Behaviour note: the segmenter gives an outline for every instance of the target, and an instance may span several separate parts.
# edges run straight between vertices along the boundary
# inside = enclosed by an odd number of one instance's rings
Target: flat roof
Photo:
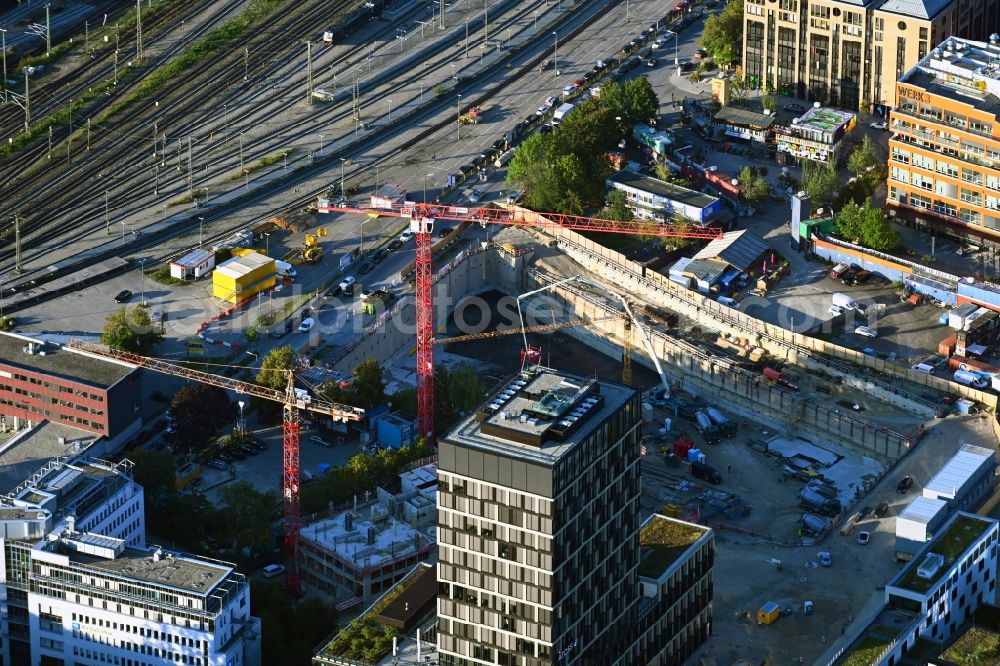
[[[725,232],[721,238],[714,239],[694,256],[694,260],[703,259],[719,259],[742,271],[747,271],[761,255],[773,250],[765,240],[747,230]]]
[[[550,466],[590,435],[594,428],[623,406],[636,393],[633,389],[617,383],[579,376],[547,368],[537,367],[516,376],[484,401],[476,412],[459,423],[445,437],[454,444]]]
[[[973,477],[982,466],[994,463],[994,451],[983,447],[965,444],[925,486],[924,493],[931,492],[938,496],[953,499],[967,481]]]
[[[243,255],[234,257],[215,267],[216,271],[233,278],[238,278],[248,274],[253,271],[270,264],[273,266],[275,260],[260,253],[254,252],[249,252]]]
[[[640,530],[640,560],[638,574],[644,577],[658,579],[683,555],[688,548],[710,533],[710,528],[657,514],[650,517]]]
[[[348,511],[301,528],[301,538],[311,542],[357,568],[378,567],[414,555],[420,551],[435,544],[434,537],[388,515],[386,508],[378,503],[353,511]]]
[[[713,120],[727,124],[753,127],[764,129],[768,128],[776,122],[776,116],[772,114],[766,114],[746,109],[730,106],[723,106],[715,115]]]
[[[191,251],[175,260],[171,261],[171,265],[177,265],[188,268],[191,268],[199,266],[214,258],[214,252],[207,250],[198,248]]]
[[[896,639],[910,630],[919,617],[916,612],[902,609],[890,609],[884,606],[875,618],[854,642],[844,653],[840,660],[836,662],[839,666],[870,666],[877,661],[887,647],[891,645]]]
[[[83,452],[101,436],[66,425],[47,421],[43,421],[38,425],[0,446],[0,495],[9,494],[30,477],[55,459],[64,456],[71,457]],[[60,437],[66,443],[60,444]]]
[[[43,344],[38,339],[11,333],[0,333],[0,367],[17,368],[62,378],[105,389],[109,388],[138,368],[124,362],[93,355],[84,351],[44,342],[45,355],[26,353],[23,349],[29,342],[38,347]]]
[[[997,524],[996,520],[977,515],[959,512],[935,536],[890,582],[888,586],[911,590],[921,594],[925,593],[944,575],[975,541],[992,529]],[[930,577],[919,576],[918,571],[924,564],[927,555],[931,553],[942,556],[943,562]]]
[[[435,608],[435,602],[439,589],[435,566],[422,563],[417,565],[414,571],[394,586],[396,590],[402,589],[395,598],[386,605],[376,618],[377,622],[407,631],[425,615]]]
[[[218,563],[195,559],[161,550],[162,555],[157,562],[153,555],[157,548],[153,547],[146,549],[127,547],[113,559],[83,553],[64,547],[60,551],[69,557],[71,561],[150,584],[169,587],[205,596],[228,575],[234,572],[234,568]]]
[[[897,520],[908,520],[917,523],[924,524],[928,524],[937,516],[939,512],[947,509],[947,502],[943,500],[924,497],[917,497],[898,515]]]
[[[812,106],[791,126],[825,132],[834,132],[842,126],[847,124],[855,117],[854,113],[848,111],[826,107],[818,107]]]
[[[710,282],[722,276],[727,268],[727,263],[714,259],[693,259],[682,269],[682,274],[691,274],[702,280]]]
[[[699,208],[706,208],[719,200],[715,197],[669,183],[660,179],[628,170],[623,170],[609,176],[609,181],[618,183],[694,207]]]

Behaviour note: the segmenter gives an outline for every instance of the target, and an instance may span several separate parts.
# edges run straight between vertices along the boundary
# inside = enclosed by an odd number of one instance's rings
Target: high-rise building
[[[639,605],[639,396],[635,390],[619,384],[538,368],[517,376],[439,441],[438,534],[438,643],[440,664],[569,665],[627,664],[635,638]]]
[[[894,103],[895,82],[928,54],[935,44],[947,35],[982,39],[1000,28],[1000,0],[817,0],[745,0],[744,9],[743,74],[751,86],[851,110],[869,111],[870,106],[889,107]]]
[[[249,585],[231,564],[145,547],[143,489],[131,479],[131,464],[96,461],[73,463],[53,459],[0,500],[0,555],[4,566],[0,586],[0,663],[7,665],[72,664],[117,664],[121,666],[162,666],[181,664],[192,666],[256,666],[259,662],[259,619],[249,616]]]
[[[1000,242],[1000,66],[1000,41],[979,42],[953,37],[946,39],[900,78],[896,86],[895,103],[890,126],[888,188],[887,203],[890,213],[916,226],[961,236]]]

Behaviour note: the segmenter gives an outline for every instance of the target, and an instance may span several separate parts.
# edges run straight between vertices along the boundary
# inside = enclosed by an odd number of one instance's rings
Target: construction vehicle
[[[721,432],[705,412],[706,411],[698,410],[694,412],[695,423],[699,432],[707,444],[718,444],[721,440]]]
[[[718,429],[723,437],[727,438],[731,438],[736,435],[737,429],[737,425],[720,412],[715,406],[709,406],[704,412],[712,421]]]
[[[310,234],[306,235],[302,256],[305,263],[317,263],[322,259],[323,253],[323,248],[319,243],[319,239],[327,235],[327,229],[321,226],[317,231],[316,235]]]
[[[373,316],[386,310],[393,299],[393,295],[388,291],[384,289],[380,289],[367,295],[362,302],[362,311],[367,315]]]
[[[476,124],[480,123],[483,116],[489,111],[489,107],[474,106],[469,108],[465,113],[459,116],[459,122],[462,124]]]
[[[305,410],[342,422],[359,421],[364,417],[364,409],[317,399],[295,388],[294,370],[286,370],[287,382],[284,390],[277,389],[197,370],[158,359],[87,343],[71,342],[70,346],[97,355],[135,365],[144,369],[218,387],[235,392],[240,397],[247,395],[283,404],[283,475],[282,494],[284,509],[284,546],[286,561],[286,583],[291,593],[297,597],[302,593],[298,570],[298,551],[300,535],[300,423],[299,412]]]
[[[643,220],[622,221],[554,213],[541,213],[514,206],[503,208],[490,207],[476,208],[450,206],[431,203],[394,203],[384,207],[354,205],[338,201],[336,206],[329,205],[330,200],[324,200],[316,207],[319,213],[346,213],[405,218],[410,221],[410,229],[415,235],[415,284],[416,336],[417,432],[433,443],[434,437],[434,382],[433,343],[434,331],[432,243],[435,220],[478,223],[484,227],[489,224],[529,227],[535,229],[563,229],[604,233],[614,233],[713,240],[722,237],[722,230],[714,227],[679,226]]]

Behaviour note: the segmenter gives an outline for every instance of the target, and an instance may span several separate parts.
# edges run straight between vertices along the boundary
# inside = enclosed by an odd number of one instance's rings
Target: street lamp
[[[264,233],[265,241],[266,245],[265,246],[265,255],[269,256],[269,239],[270,233]]]
[[[146,259],[142,258],[140,261],[140,267],[141,287],[140,291],[141,295],[140,305],[145,305],[144,290],[144,264]]]
[[[534,30],[538,31],[537,30],[537,24],[538,12],[539,11],[535,10],[533,11],[534,17]]]
[[[558,57],[557,53],[558,49],[558,36],[557,32],[552,32],[554,39],[554,43],[553,64],[555,72],[557,76],[560,74],[558,66]]]
[[[239,432],[241,436],[245,434],[245,424],[243,416],[243,409],[246,402],[242,401],[238,401],[239,411],[239,422],[237,427]]]
[[[346,197],[345,186],[345,168],[346,158],[341,157],[341,175],[340,194],[341,198]]]
[[[199,249],[203,243],[203,227],[204,217],[198,216],[199,224]]]
[[[123,221],[121,221],[122,227],[122,242],[124,246],[125,241],[126,227],[126,223],[123,219]]]
[[[391,121],[392,105],[392,100],[388,98],[388,120]]]
[[[461,94],[457,94],[457,140],[460,140],[461,122]]]
[[[322,157],[324,149],[324,145],[323,140],[324,142],[324,136],[323,134],[319,134],[320,142],[320,149],[319,153]]]
[[[3,88],[6,103],[7,95],[7,77],[6,54],[5,37],[7,29],[0,29],[0,33],[2,33],[2,42],[0,42],[0,47],[2,47],[3,54],[2,58],[3,62]]]

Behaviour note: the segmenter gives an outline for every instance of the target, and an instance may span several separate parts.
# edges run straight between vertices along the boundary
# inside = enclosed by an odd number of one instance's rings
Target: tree
[[[230,400],[226,391],[222,388],[204,384],[197,383],[181,387],[171,399],[171,411],[174,417],[174,426],[173,441],[180,451],[187,451],[201,447],[220,428],[236,420],[239,408]]]
[[[861,144],[855,147],[848,158],[847,167],[850,172],[857,176],[861,175],[877,165],[878,161],[873,144],[869,136],[865,135]]]
[[[382,367],[375,359],[367,358],[354,368],[353,373],[354,392],[357,398],[356,406],[367,410],[385,402],[385,384]]]
[[[836,166],[833,162],[822,163],[806,160],[803,165],[802,174],[802,188],[815,205],[829,204],[833,198],[833,194],[838,184],[838,178]]]
[[[572,137],[576,148],[592,154],[601,153],[614,149],[618,141],[618,132],[614,114],[608,109],[599,105],[597,98],[592,98],[580,104],[575,111],[564,118],[559,129],[560,133]]]
[[[745,107],[748,105],[751,88],[748,85],[744,78],[740,75],[732,78],[730,88],[730,102],[732,106],[741,107]]]
[[[622,221],[630,221],[634,219],[634,214],[627,204],[627,200],[623,192],[617,189],[613,189],[608,195],[606,199],[606,205],[599,215],[601,218]]]
[[[738,61],[743,40],[743,17],[744,11],[743,0],[729,0],[721,12],[708,17],[705,21],[701,43],[716,62],[721,66],[727,66]]]
[[[774,94],[769,92],[762,95],[761,100],[761,104],[763,108],[773,112],[777,112],[777,100]]]
[[[138,448],[128,453],[128,458],[134,463],[133,476],[136,483],[143,487],[145,500],[153,507],[161,507],[175,494],[175,469],[173,456],[165,452],[157,452]]]
[[[852,201],[841,210],[836,221],[839,234],[848,240],[876,250],[886,250],[893,249],[899,242],[898,232],[893,228],[890,221],[881,209],[874,206],[870,199],[866,199],[860,207],[856,202]]]
[[[270,350],[264,359],[256,379],[258,384],[281,390],[286,389],[288,380],[286,371],[294,368],[295,353],[290,344]]]
[[[152,326],[148,311],[139,305],[121,309],[108,315],[105,322],[104,330],[101,337],[101,342],[112,349],[141,353],[149,349],[163,339],[163,333],[156,327]]]
[[[742,190],[742,198],[752,204],[759,204],[765,201],[769,195],[770,191],[770,187],[766,181],[757,170],[750,167],[744,167],[739,173],[737,177]]]
[[[596,101],[599,106],[608,110],[610,118],[620,117],[626,125],[638,122],[646,122],[658,114],[660,105],[658,97],[649,81],[644,76],[629,80],[622,84],[612,80],[606,84],[602,84],[601,94]]]
[[[239,481],[224,486],[218,491],[222,504],[220,508],[221,515],[225,517],[222,535],[228,542],[260,550],[266,547],[270,538],[271,525],[279,518],[279,504],[274,494],[257,491],[249,482]]]

